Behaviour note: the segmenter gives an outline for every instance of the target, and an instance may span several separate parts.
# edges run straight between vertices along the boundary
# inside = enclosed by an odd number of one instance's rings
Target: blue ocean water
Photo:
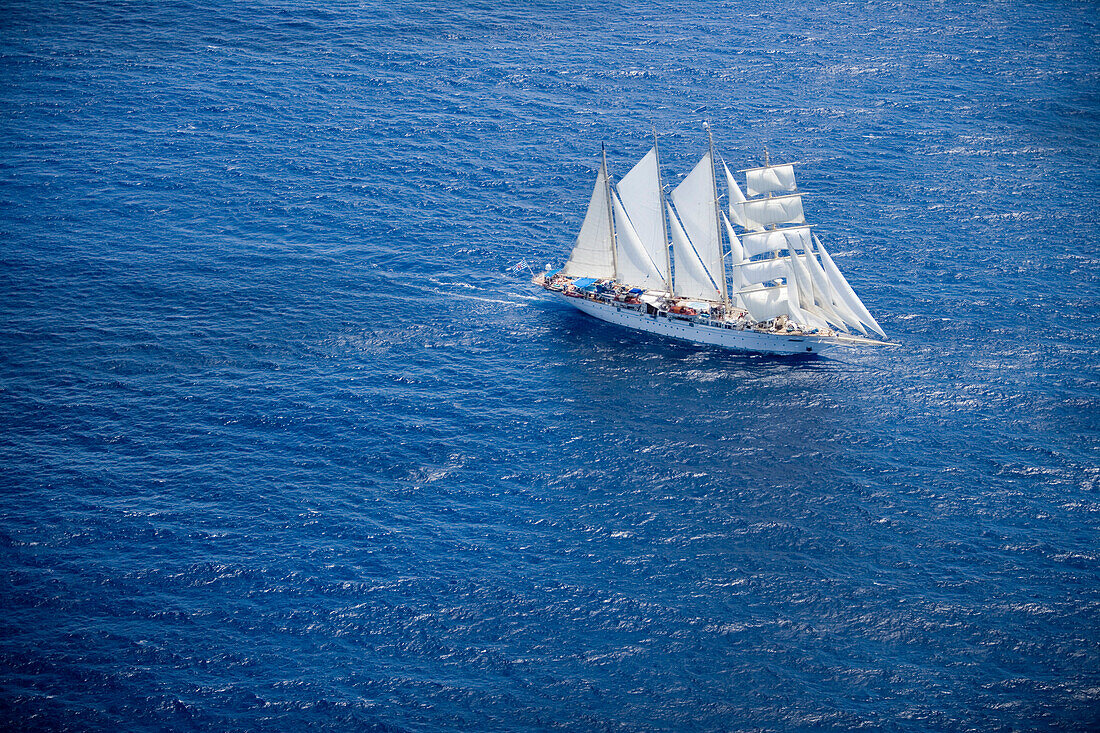
[[[1100,20],[1094,2],[697,2],[597,3],[135,2],[5,2],[0,21],[0,726],[22,730],[302,730],[1087,730],[1100,726],[1100,221]],[[808,215],[861,296],[898,346],[800,362],[733,354],[638,335],[585,318],[505,271],[519,259],[562,263],[583,215],[603,142],[619,176],[660,136],[667,184],[688,170],[705,147],[704,119],[731,165],[797,159]]]

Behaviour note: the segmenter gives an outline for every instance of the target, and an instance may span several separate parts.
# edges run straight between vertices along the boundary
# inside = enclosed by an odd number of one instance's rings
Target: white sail
[[[802,255],[792,254],[789,259],[792,265],[792,271],[798,284],[799,298],[807,317],[805,324],[826,328],[831,324],[844,329],[844,321],[836,315],[829,304],[826,296],[819,290],[807,263],[807,259],[813,259],[812,253],[803,253]]]
[[[642,246],[661,273],[666,273],[669,269],[669,256],[662,210],[662,193],[659,182],[658,160],[656,148],[652,148],[619,182],[616,187],[623,207]]]
[[[743,206],[745,217],[753,222],[754,226],[748,227],[762,231],[767,226],[785,224],[806,224],[800,195],[792,195],[746,201]]]
[[[615,278],[614,247],[611,219],[606,166],[601,165],[587,211],[571,255],[562,272],[570,277]]]
[[[736,275],[742,279],[743,283],[742,288],[754,284],[764,283],[786,277],[789,258],[785,257],[757,261],[745,262],[733,268]]]
[[[812,294],[808,294],[809,284],[797,262],[797,258],[789,256],[784,259],[787,269],[788,300],[794,305],[787,314],[798,323],[809,324],[809,320],[798,304],[802,304],[812,307]]]
[[[806,286],[791,258],[784,257],[757,262],[747,263],[740,268],[752,273],[752,277],[765,278],[772,280],[784,279],[786,284],[768,287],[757,285],[751,285],[739,292],[738,297],[753,318],[758,321],[765,321],[785,314],[793,322],[805,326],[822,328],[827,326],[823,320],[803,310],[810,302],[803,293]]]
[[[850,327],[855,327],[866,335],[866,330],[858,317],[845,305],[833,286],[814,253],[808,251],[802,257],[813,282],[814,289],[822,312],[835,324],[846,331]]]
[[[730,245],[732,264],[736,265],[745,259],[744,250],[739,239],[734,232],[731,223],[724,213],[722,216],[727,235],[727,239]]]
[[[723,270],[717,217],[716,198],[711,156],[709,151],[685,178],[671,193],[671,197],[689,240],[708,272],[719,285]]]
[[[668,209],[669,228],[673,246],[674,271],[673,275],[674,293],[679,296],[708,300],[719,300],[721,296],[717,285],[700,258],[669,204]]]
[[[612,193],[612,200],[615,224],[616,258],[617,270],[616,279],[623,284],[646,289],[661,289],[664,285],[664,276],[643,245],[630,220],[618,196]]]
[[[747,285],[740,275],[738,266],[745,260],[743,248],[727,216],[723,213],[722,218],[730,248],[730,259],[731,263],[730,274],[734,293]]]
[[[849,308],[856,314],[863,323],[881,336],[885,337],[885,333],[869,312],[836,266],[831,257],[820,241],[815,237],[818,250],[821,256],[823,268],[838,295]]]
[[[731,203],[744,203],[747,199],[731,173],[727,165],[723,162],[723,168],[725,175]]]
[[[802,226],[757,233],[745,234],[740,238],[746,257],[751,257],[768,252],[775,252],[785,249],[792,249],[807,250],[811,245],[809,226]]]
[[[750,315],[757,321],[765,321],[783,315],[789,315],[788,298],[788,286],[778,286],[745,291],[738,294]]]
[[[747,170],[746,175],[747,191],[749,197],[779,192],[791,192],[797,189],[793,165],[770,166]]]
[[[836,304],[836,298],[820,265],[811,251],[769,259],[745,262],[734,268],[735,277],[741,281],[739,294],[759,290],[759,284],[785,279],[788,287],[787,295],[791,306],[787,314],[794,321],[812,327],[827,328],[829,324],[845,330],[850,325],[862,329],[858,319],[850,315],[850,311]]]
[[[787,277],[788,293],[788,316],[796,323],[803,326],[815,328],[827,329],[828,325],[825,319],[821,317],[813,306],[812,299],[806,295],[806,284],[803,273],[795,264],[799,258],[795,256],[787,259],[788,272]]]
[[[729,193],[729,216],[738,226],[748,230],[758,230],[763,228],[746,215],[744,205],[747,199],[727,166],[723,162],[723,168]]]

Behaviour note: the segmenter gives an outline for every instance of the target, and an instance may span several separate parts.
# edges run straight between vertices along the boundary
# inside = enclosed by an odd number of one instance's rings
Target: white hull
[[[651,315],[618,305],[569,296],[559,293],[558,297],[584,313],[605,321],[637,330],[696,343],[749,352],[792,355],[797,354],[821,354],[843,345],[838,337],[798,334],[769,333],[750,330],[743,330],[682,319],[667,314]]]

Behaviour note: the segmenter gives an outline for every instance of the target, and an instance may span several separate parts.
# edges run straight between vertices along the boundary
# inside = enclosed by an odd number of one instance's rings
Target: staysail
[[[688,240],[712,279],[719,289],[719,300],[722,292],[723,264],[717,217],[716,196],[712,158],[709,151],[671,193],[671,198]]]
[[[816,242],[822,261],[823,268],[836,294],[859,318],[863,323],[881,336],[885,337],[885,333],[863,304],[834,263],[831,257],[819,240],[815,237]]]
[[[655,146],[622,178],[616,186],[622,205],[640,244],[664,279],[670,270],[668,244],[663,217],[663,195],[661,191],[657,150]]]
[[[608,179],[606,162],[602,162],[587,211],[570,258],[562,270],[563,274],[573,277],[587,277],[601,279],[615,277],[614,237],[611,222]]]
[[[779,241],[791,244],[786,254],[741,263],[735,270],[742,284],[739,295],[746,308],[756,320],[766,320],[782,313],[799,323],[817,327],[831,326],[843,330],[854,328],[864,333],[868,327],[883,335],[882,331],[847,283],[818,240],[816,254],[809,239],[782,237]],[[756,235],[745,235],[742,240],[750,243]],[[777,230],[766,235],[778,235],[792,230]],[[783,312],[783,302],[789,305]]]
[[[747,199],[726,164],[723,161],[723,168],[729,196],[729,218],[745,230],[763,229],[747,215],[744,206]]]
[[[643,244],[619,197],[612,193],[615,228],[617,279],[623,284],[646,289],[661,289],[664,285],[664,276]]]
[[[730,251],[729,256],[731,267],[732,286],[735,292],[745,286],[746,284],[740,276],[738,267],[745,259],[744,249],[739,239],[735,233],[728,217],[723,213],[722,218],[726,233]]]
[[[675,295],[704,300],[719,300],[721,296],[719,288],[693,246],[672,207],[668,205],[668,219],[673,248],[675,268],[673,276]]]

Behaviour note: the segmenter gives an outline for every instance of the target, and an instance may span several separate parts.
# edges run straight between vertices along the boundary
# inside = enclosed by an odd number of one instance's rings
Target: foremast
[[[611,195],[610,176],[606,156],[606,146],[601,142],[601,155],[603,176],[607,203],[608,224],[610,231],[611,251],[613,267],[613,278],[618,279],[620,275],[617,255],[618,249],[618,243],[614,219],[613,203]]]
[[[617,269],[613,224],[613,218],[611,214],[606,157],[605,152],[601,158],[601,165],[594,184],[585,216],[568,261],[562,269],[562,274],[576,278],[612,279],[616,277]]]
[[[758,321],[784,315],[806,326],[824,328],[834,327],[846,331],[852,327],[866,334],[868,328],[885,335],[831,261],[824,266],[827,255],[805,219],[801,194],[798,190],[792,163],[773,165],[765,147],[765,166],[744,170],[748,197],[742,204],[743,226],[751,231],[740,236],[745,258],[737,274],[742,284],[738,294],[752,317]]]

